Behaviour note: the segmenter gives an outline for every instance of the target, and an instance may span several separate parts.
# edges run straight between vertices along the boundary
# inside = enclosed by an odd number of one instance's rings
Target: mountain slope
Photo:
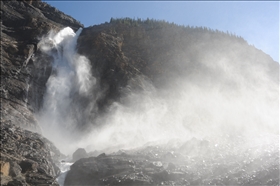
[[[203,84],[204,80],[199,78],[209,78],[208,85],[217,78],[221,79],[230,74],[216,74],[226,71],[220,65],[231,65],[244,79],[253,74],[245,70],[256,71],[257,74],[259,68],[263,68],[268,78],[275,82],[278,82],[278,69],[279,65],[269,56],[252,46],[248,45],[246,41],[239,37],[216,31],[205,28],[196,28],[184,27],[157,21],[138,21],[130,19],[119,19],[119,22],[113,21],[110,23],[85,28],[78,41],[78,52],[89,58],[92,64],[92,68],[100,79],[102,85],[104,83],[109,85],[108,94],[109,98],[114,97],[111,92],[118,93],[117,89],[124,86],[131,77],[139,73],[147,77],[158,87],[168,82],[179,75],[188,76],[189,79],[195,78]],[[196,73],[205,73],[201,76],[196,75]],[[128,23],[121,23],[127,21]]]
[[[277,183],[279,170],[278,161],[279,143],[275,142],[275,136],[279,138],[279,64],[266,54],[250,45],[241,37],[205,28],[186,27],[155,20],[111,19],[110,23],[92,26],[79,31],[77,35],[71,32],[83,26],[79,22],[41,1],[1,1],[1,130],[5,137],[1,142],[4,150],[1,154],[1,174],[5,183],[38,185],[42,176],[48,185],[57,185],[55,178],[58,173],[55,163],[63,156],[51,143],[37,134],[22,129],[28,129],[43,134],[61,150],[68,154],[80,146],[89,151],[112,153],[122,149],[131,149],[113,154],[80,160],[72,166],[68,184],[80,184],[78,177],[85,177],[84,183],[89,184],[92,179],[96,183],[131,183],[137,178],[140,184],[150,183],[155,179],[157,183],[174,184],[178,177],[186,180],[177,181],[178,184],[231,183],[237,184],[264,183]],[[53,42],[53,36],[66,26],[72,27],[65,29],[68,33],[64,35],[65,43]],[[137,168],[128,180],[114,176],[120,173],[123,177],[132,167]],[[197,174],[197,170],[206,165],[205,161],[212,167],[210,172],[204,171],[202,176]],[[79,91],[84,79],[92,85],[87,92]],[[237,175],[229,179],[222,174],[231,175],[228,165],[229,159]],[[63,59],[61,63],[68,63],[67,58],[74,59],[75,64],[57,64],[57,59]],[[254,179],[254,171],[261,175],[265,172],[273,172],[258,179]],[[76,44],[76,40],[66,43],[73,37],[77,39],[77,49],[68,50]],[[83,172],[85,170],[94,170],[94,176]],[[250,171],[250,176],[244,173],[243,165]],[[44,147],[51,146],[51,148],[36,149],[42,143]],[[57,118],[47,114],[47,110],[53,112]],[[67,75],[60,79],[62,70]],[[46,156],[47,162],[39,162]],[[52,107],[58,99],[58,106]],[[66,54],[66,50],[71,51],[71,55]],[[53,157],[50,151],[56,151]],[[53,81],[59,86],[52,86]],[[137,176],[142,170],[146,172]],[[73,65],[78,71],[72,70]],[[53,90],[59,87],[61,91]],[[215,177],[211,176],[213,169]],[[49,51],[45,51],[46,44]],[[28,179],[33,176],[35,180]],[[223,163],[220,167],[220,159]]]

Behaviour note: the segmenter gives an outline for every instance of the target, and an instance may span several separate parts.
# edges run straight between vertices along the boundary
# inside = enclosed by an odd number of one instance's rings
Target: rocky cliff
[[[267,76],[274,82],[278,82],[278,64],[267,55],[254,47],[247,44],[245,40],[240,37],[205,28],[196,28],[180,26],[164,22],[147,20],[134,20],[128,18],[116,20],[112,19],[110,23],[92,26],[84,29],[79,37],[77,49],[79,53],[85,56],[90,60],[93,74],[97,79],[99,88],[103,94],[97,96],[98,110],[102,113],[112,102],[120,100],[121,95],[125,93],[123,90],[127,85],[139,87],[139,83],[130,84],[132,79],[140,75],[147,78],[152,84],[158,88],[169,86],[175,78],[188,75],[189,81],[194,80],[202,84],[209,85],[218,79],[225,79],[222,85],[231,84],[236,84],[233,79],[227,78],[222,69],[217,76],[214,67],[215,63],[222,65],[223,61],[231,61],[232,68],[242,69],[240,75],[244,78],[252,74],[247,72],[250,65],[252,71],[264,68]],[[40,110],[47,80],[51,73],[51,57],[44,54],[38,49],[40,45],[39,40],[51,30],[57,31],[66,26],[70,26],[75,30],[84,26],[75,20],[47,4],[40,1],[3,1],[1,5],[2,21],[2,34],[1,88],[1,120],[6,121],[11,121],[15,124],[36,131],[41,131],[32,113]],[[205,73],[200,78],[197,73]]]
[[[64,157],[56,147],[48,140],[37,133],[30,132],[12,124],[13,123],[3,122],[1,124],[1,156],[0,160],[1,168],[1,185],[58,185],[55,179],[59,174],[61,172],[57,166],[59,159]]]
[[[1,105],[1,121],[10,121],[14,124],[39,132],[40,128],[33,115],[33,113],[39,109],[44,92],[46,82],[50,73],[50,62],[44,58],[38,59],[35,63],[34,55],[37,51],[39,40],[51,30],[59,30],[66,26],[72,26],[74,30],[84,26],[77,21],[45,3],[40,1],[1,1]],[[40,53],[35,57],[40,58]]]
[[[42,132],[34,114],[40,107],[45,89],[45,85],[51,70],[51,61],[46,60],[37,50],[40,39],[51,30],[59,30],[66,26],[70,26],[74,29],[84,26],[77,21],[45,3],[40,1],[1,1],[1,101],[1,185],[57,185],[55,179],[59,173],[59,170],[55,163],[61,156],[60,152],[54,147],[52,143],[38,134]],[[23,129],[29,129],[38,133],[32,133]],[[35,60],[35,53],[38,60]]]
[[[233,79],[227,78],[225,74],[216,75],[215,73],[223,73],[223,68],[219,65],[227,65],[228,61],[239,74],[239,68],[245,68],[240,73],[244,78],[251,74],[246,71],[250,65],[254,71],[260,68],[265,68],[267,74],[274,82],[278,82],[278,64],[271,57],[252,46],[248,45],[246,41],[241,37],[224,33],[217,30],[212,30],[200,27],[189,27],[179,26],[162,21],[146,20],[135,20],[128,18],[123,19],[111,19],[110,23],[92,26],[84,29],[78,40],[78,52],[90,59],[94,73],[99,79],[101,86],[106,87],[103,98],[99,99],[99,105],[102,106],[120,98],[120,90],[127,85],[128,81],[138,75],[142,75],[146,77],[158,88],[170,85],[173,80],[181,76],[187,76],[189,81],[194,80],[201,83],[205,83],[209,85],[221,79],[229,79],[222,84],[236,83]],[[203,73],[203,76],[198,77],[197,73]],[[214,69],[215,64],[220,69]]]
[[[68,134],[72,140],[69,144],[82,142],[87,136],[86,147],[110,152],[119,151],[113,154],[89,153],[72,165],[65,184],[132,185],[150,185],[159,184],[172,185],[217,184],[267,184],[276,185],[279,181],[279,159],[277,155],[279,143],[267,143],[265,139],[244,147],[243,144],[253,141],[250,135],[242,141],[240,136],[249,134],[277,134],[278,106],[279,64],[266,54],[250,45],[241,37],[215,30],[170,24],[164,21],[125,19],[113,19],[108,23],[84,28],[77,41],[77,53],[88,58],[93,78],[96,82],[89,95],[81,95],[76,92],[69,93],[71,114],[63,112],[62,120],[67,117],[74,120],[74,126],[67,126],[60,131],[54,131],[65,139]],[[58,160],[63,156],[51,141],[58,142],[57,138],[52,140],[53,133],[49,133],[49,141],[38,133],[42,132],[35,115],[39,112],[43,112],[44,97],[48,80],[51,75],[56,76],[57,70],[52,68],[53,58],[42,51],[41,39],[51,31],[56,32],[69,25],[75,32],[82,24],[47,4],[40,1],[1,1],[1,160],[1,185],[57,185],[55,179],[59,173],[57,166]],[[171,139],[195,135],[201,138],[208,137],[206,141],[195,138],[173,144]],[[168,142],[166,146],[147,145],[151,141],[165,138]],[[117,151],[121,148],[132,148],[132,150]],[[133,149],[137,145],[142,148]]]
[[[221,137],[225,144],[218,147],[213,141],[201,141],[194,138],[182,144],[161,146],[152,145],[137,149],[117,152],[107,156],[104,154],[96,157],[84,158],[75,162],[71,167],[65,181],[65,185],[77,184],[108,185],[213,185],[217,184],[236,185],[277,185],[279,181],[278,152],[279,143],[275,141],[274,145],[261,148],[271,147],[275,150],[260,150],[262,142],[255,146],[248,147],[249,151],[242,148],[251,143],[252,139],[236,142],[236,136],[247,134],[260,127],[257,123],[265,122],[266,127],[270,126],[262,118],[266,112],[261,112],[257,120],[254,109],[259,108],[267,100],[278,100],[279,64],[274,61],[270,57],[254,47],[247,44],[245,40],[240,37],[205,28],[195,28],[179,26],[162,21],[144,20],[127,19],[111,19],[110,23],[89,27],[84,29],[78,40],[78,52],[91,60],[92,70],[99,83],[99,88],[103,94],[97,99],[99,113],[122,113],[114,120],[121,120],[115,128],[123,138],[114,132],[110,133],[113,140],[111,146],[117,145],[124,142],[137,144],[138,140],[135,140],[142,131],[142,127],[151,127],[155,132],[144,130],[143,141],[149,138],[149,134],[157,136],[167,124],[178,128],[176,114],[187,115],[183,122],[188,123],[187,131],[197,132],[192,123],[196,124],[200,133],[214,121],[223,135],[227,134],[233,138]],[[160,105],[159,110],[164,112],[154,112],[156,106],[147,101],[145,96],[138,98],[127,99],[130,95],[137,92],[146,91],[151,94],[155,93],[158,97],[147,96],[153,100],[163,96],[164,101],[171,99],[169,107],[176,107],[165,112],[165,106]],[[138,117],[133,115],[133,111],[124,111],[113,106],[116,102],[124,105],[129,109],[140,108],[144,111],[137,111]],[[131,114],[139,120],[145,120],[135,125],[129,119],[127,125],[122,125]],[[217,139],[220,132],[210,127],[210,131],[206,131],[207,135],[213,134]],[[158,117],[162,117],[168,121],[160,121],[160,126],[156,127],[147,120],[158,122]],[[268,104],[272,112],[277,111],[278,104]],[[277,129],[277,114],[273,116],[274,120],[272,130]],[[258,154],[259,150],[265,152],[275,152],[270,159],[268,154],[262,153]],[[225,116],[225,120],[221,122],[212,118]],[[160,114],[151,118],[146,112]],[[131,127],[130,133],[134,134],[133,138],[125,131]],[[194,91],[195,96],[191,93],[195,87],[202,91]],[[193,112],[197,114],[198,119],[192,117]],[[200,107],[193,103],[196,98]],[[178,101],[190,106],[181,106]],[[242,122],[242,117],[251,119]],[[237,154],[230,149],[239,149]],[[242,100],[241,106],[234,104]],[[181,136],[178,130],[175,138]],[[109,125],[116,122],[111,119]],[[263,91],[271,92],[266,95]],[[173,131],[173,127],[166,129]],[[238,113],[235,119],[234,112]],[[201,123],[203,128],[198,128]]]

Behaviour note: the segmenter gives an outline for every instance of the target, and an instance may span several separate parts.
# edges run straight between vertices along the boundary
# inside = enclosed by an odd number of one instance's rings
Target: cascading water
[[[43,131],[43,135],[55,142],[55,143],[61,151],[65,153],[69,148],[69,142],[75,142],[75,136],[73,135],[74,131],[81,123],[80,112],[86,112],[86,108],[81,108],[80,105],[73,102],[74,97],[86,97],[91,94],[91,91],[95,83],[95,79],[91,74],[91,68],[88,60],[83,56],[78,55],[75,50],[78,37],[82,31],[82,27],[75,33],[70,27],[66,27],[54,35],[52,33],[41,41],[41,50],[49,55],[53,57],[52,73],[47,82],[46,87],[46,91],[44,98],[43,107],[38,115],[38,119]],[[65,175],[71,164],[72,163],[61,163],[60,168],[62,173],[58,180],[59,184],[63,185]]]
[[[53,57],[53,68],[52,73],[47,82],[46,87],[46,92],[44,96],[43,108],[41,110],[38,116],[39,121],[43,129],[44,135],[56,142],[56,145],[64,152],[69,148],[65,145],[71,141],[75,141],[75,136],[72,135],[77,127],[81,126],[81,112],[86,112],[86,104],[82,109],[78,102],[74,102],[75,97],[85,98],[92,93],[91,91],[95,83],[95,79],[91,74],[91,68],[88,60],[83,56],[78,55],[75,50],[77,40],[82,30],[81,27],[75,34],[71,28],[67,27],[56,34],[55,35],[51,34],[46,38],[42,42],[41,50]]]
[[[206,63],[207,68],[210,72],[214,71],[220,76],[216,80],[214,76],[207,79],[196,75],[171,79],[166,89],[157,89],[150,83],[138,76],[138,81],[144,89],[140,91],[129,90],[127,96],[121,98],[121,102],[112,104],[105,115],[99,116],[93,122],[92,117],[95,113],[95,99],[94,95],[96,80],[92,75],[89,61],[86,57],[78,55],[75,49],[77,40],[82,30],[81,28],[75,34],[72,29],[68,27],[55,34],[51,34],[42,40],[41,50],[53,57],[53,71],[48,81],[42,109],[38,115],[38,119],[43,129],[44,135],[53,141],[63,153],[70,154],[79,147],[87,148],[87,150],[98,150],[110,152],[123,148],[128,149],[142,146],[148,143],[153,145],[158,143],[167,144],[175,138],[180,146],[192,138],[209,140],[211,155],[206,152],[192,155],[200,157],[205,161],[209,161],[209,168],[214,170],[217,162],[213,157],[221,157],[230,162],[236,162],[241,165],[236,169],[242,169],[242,163],[265,158],[271,161],[267,165],[277,165],[270,155],[277,155],[279,148],[278,103],[274,102],[278,95],[278,89],[262,68],[255,67],[255,70],[241,69],[248,70],[246,76],[259,81],[246,81],[246,77],[241,74],[239,64],[232,64],[224,60]],[[79,132],[80,129],[88,126],[96,126],[96,128],[90,127],[88,132]],[[188,170],[196,172],[196,163],[190,165]],[[262,169],[258,163],[252,165],[255,170]],[[193,150],[186,145],[182,151],[189,152]],[[70,163],[64,163],[61,168],[70,166]],[[60,184],[63,184],[63,178],[59,178]],[[207,171],[204,176],[209,176]],[[252,171],[249,175],[255,175]],[[206,147],[205,151],[210,150]]]

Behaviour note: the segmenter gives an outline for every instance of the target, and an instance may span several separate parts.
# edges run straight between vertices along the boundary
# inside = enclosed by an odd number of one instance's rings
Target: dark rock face
[[[141,74],[134,66],[130,66],[128,62],[128,58],[123,54],[122,49],[123,38],[117,35],[115,35],[106,32],[107,26],[105,25],[102,25],[84,29],[78,40],[77,48],[79,53],[87,57],[91,62],[93,74],[97,79],[100,86],[99,88],[102,90],[102,95],[97,100],[98,107],[101,112],[106,109],[106,106],[110,105],[114,101],[119,99],[121,95],[121,89],[127,85],[128,80],[135,76],[136,74],[140,75]]]
[[[84,29],[78,40],[77,48],[79,53],[89,58],[92,64],[92,69],[99,82],[100,87],[103,91],[103,95],[97,99],[98,107],[102,110],[115,101],[119,101],[121,96],[125,94],[124,88],[128,85],[133,89],[141,88],[140,83],[135,80],[130,81],[138,76],[146,77],[157,88],[162,88],[171,85],[170,80],[175,80],[183,76],[190,82],[205,86],[209,86],[222,79],[225,79],[221,86],[227,86],[238,83],[228,79],[226,75],[216,69],[212,69],[212,66],[206,63],[215,63],[222,60],[231,62],[239,72],[240,67],[245,67],[244,71],[240,70],[240,75],[249,80],[249,73],[245,70],[249,66],[255,66],[256,69],[259,68],[267,69],[269,78],[278,83],[279,64],[271,59],[270,57],[254,47],[247,44],[247,42],[242,38],[217,31],[201,28],[181,27],[166,23],[163,24],[159,22],[150,23],[143,21],[136,23],[137,21],[130,23],[120,23],[126,20],[121,20],[117,23],[113,22],[89,27]],[[248,80],[248,84],[253,83]],[[204,74],[199,76],[199,73]]]
[[[97,102],[98,114],[106,112],[106,108],[116,101],[121,101],[121,97],[126,94],[128,84],[130,89],[142,89],[141,84],[136,77],[140,76],[147,79],[157,88],[163,88],[169,85],[169,79],[175,80],[182,75],[187,76],[186,80],[193,81],[200,85],[211,86],[216,80],[220,79],[223,86],[234,85],[238,84],[225,78],[224,72],[217,73],[210,65],[202,61],[211,61],[228,60],[237,65],[241,72],[242,78],[247,79],[249,66],[265,69],[269,79],[278,84],[279,65],[268,56],[247,43],[242,38],[200,28],[178,27],[171,24],[151,23],[141,22],[137,25],[112,22],[84,29],[78,40],[78,52],[88,57],[91,62],[93,74],[98,80],[98,90],[102,95],[93,93]],[[45,85],[52,71],[51,58],[38,51],[40,38],[52,29],[57,31],[66,26],[70,26],[75,30],[82,26],[79,22],[41,1],[17,1],[1,1],[1,124],[1,185],[57,185],[55,178],[60,171],[55,164],[62,155],[50,142],[36,133],[24,130],[21,128],[41,132],[33,112],[40,110],[45,89]],[[226,148],[214,148],[212,143],[193,139],[173,149],[151,146],[138,150],[125,151],[108,155],[102,153],[100,156],[87,158],[88,154],[81,149],[74,153],[73,159],[77,160],[71,167],[65,181],[65,185],[205,185],[250,185],[279,185],[279,154],[268,154],[278,150],[268,149],[263,155],[250,159],[249,153],[257,154],[260,149],[251,150],[242,154],[227,154]],[[96,118],[84,118],[92,121]],[[226,58],[219,54],[227,54]],[[258,80],[253,76],[253,81]],[[85,106],[88,100],[84,100]],[[196,75],[200,73],[205,76]]]
[[[88,156],[88,155],[85,149],[84,148],[80,148],[78,149],[73,153],[72,157],[73,161],[76,161],[82,158],[87,158]]]
[[[1,185],[58,185],[55,179],[58,175],[60,173],[59,168],[55,165],[58,163],[58,159],[64,156],[60,152],[50,141],[38,134],[20,128],[10,123],[4,123],[1,123],[1,155],[0,159],[1,169]]]
[[[103,153],[102,155],[79,160],[71,166],[71,171],[67,175],[65,181],[65,185],[125,185],[150,185],[152,180],[150,176],[145,177],[141,175],[137,175],[135,171],[134,162],[131,157],[123,156],[107,156]],[[139,157],[139,162],[145,162],[145,160]]]
[[[279,155],[269,153],[271,147],[264,147],[267,153],[260,156],[250,157],[249,153],[258,153],[260,147],[255,147],[243,153],[239,152],[236,154],[228,154],[227,146],[213,148],[211,143],[196,139],[192,139],[175,148],[170,148],[170,146],[149,146],[134,150],[121,151],[107,155],[104,153],[96,157],[91,157],[78,160],[72,166],[65,179],[65,185],[279,185]],[[200,153],[193,154],[191,150],[199,150]],[[261,161],[263,166],[258,166]]]
[[[42,132],[33,113],[39,110],[45,89],[45,85],[51,72],[51,59],[41,53],[37,49],[41,37],[45,35],[51,30],[59,30],[64,27],[71,26],[74,30],[83,26],[79,22],[41,1],[13,1],[1,1],[1,85],[0,89],[1,95],[1,156],[0,160],[1,168],[1,185],[58,185],[55,179],[59,175],[59,170],[55,163],[62,156],[52,143],[38,134],[23,130],[23,128],[33,131]]]
[[[51,29],[58,30],[66,26],[72,26],[74,30],[82,26],[79,22],[41,1],[13,1],[1,1],[1,88],[1,122],[11,121],[14,124],[19,125],[30,130],[41,131],[33,114],[33,113],[40,108],[45,88],[45,84],[51,72],[51,61],[40,53],[37,49],[37,45],[41,37],[49,32]]]

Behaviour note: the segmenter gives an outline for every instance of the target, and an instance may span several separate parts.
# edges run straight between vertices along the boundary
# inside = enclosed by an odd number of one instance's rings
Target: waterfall
[[[169,78],[166,87],[161,89],[154,86],[141,77],[134,77],[131,81],[137,82],[142,89],[138,90],[130,89],[130,82],[124,89],[128,91],[121,97],[121,101],[112,103],[105,114],[98,116],[93,121],[92,116],[95,112],[95,106],[96,78],[92,76],[90,61],[84,56],[79,55],[76,50],[77,40],[83,29],[79,29],[76,33],[68,27],[55,34],[51,33],[41,41],[41,50],[53,58],[52,73],[47,82],[42,108],[38,114],[38,120],[42,128],[43,134],[52,141],[64,153],[68,155],[79,147],[85,148],[89,151],[113,152],[122,149],[131,149],[147,145],[164,144],[172,147],[172,140],[178,144],[176,148],[183,146],[183,153],[187,153],[193,150],[192,146],[182,145],[187,141],[197,141],[192,139],[207,140],[213,156],[229,156],[228,160],[242,162],[263,157],[267,158],[279,152],[279,113],[278,104],[273,100],[278,100],[278,89],[261,66],[252,70],[247,67],[240,69],[240,63],[230,63],[230,60],[223,60],[210,63],[200,64],[208,67],[199,69],[201,74],[194,73],[186,77],[182,76],[173,79]],[[209,149],[204,148],[203,158],[209,158]],[[60,166],[67,170],[71,163],[66,162]],[[61,185],[66,172],[64,172],[59,179]],[[214,73],[215,76],[207,76],[202,73]],[[248,152],[248,149],[257,149],[253,152]],[[259,163],[253,164],[258,169]],[[193,152],[196,157],[199,152]]]
[[[46,84],[46,90],[43,102],[43,106],[38,116],[39,123],[42,127],[45,136],[55,142],[55,143],[63,153],[69,153],[66,151],[69,141],[75,141],[73,133],[77,127],[80,127],[84,121],[83,114],[86,110],[87,105],[82,105],[74,101],[77,97],[83,99],[90,98],[93,87],[95,83],[95,79],[91,74],[91,67],[89,61],[86,57],[77,54],[76,49],[77,39],[82,31],[82,27],[75,33],[70,27],[66,27],[56,34],[51,33],[41,41],[41,50],[53,57],[52,69],[52,73]],[[92,108],[92,105],[88,106],[91,108]]]
[[[120,102],[115,102],[108,108],[106,113],[94,118],[95,104],[94,94],[96,87],[96,79],[92,75],[90,63],[86,57],[79,55],[76,51],[77,40],[82,30],[81,28],[76,33],[68,27],[55,34],[51,34],[42,40],[41,50],[53,57],[53,71],[47,82],[42,108],[39,114],[38,119],[42,127],[45,136],[55,142],[56,146],[64,153],[69,154],[80,147],[90,150],[99,150],[103,151],[124,148],[128,149],[141,146],[152,141],[167,141],[177,138],[184,140],[188,140],[192,138],[207,139],[214,141],[221,141],[226,144],[234,142],[236,136],[243,136],[244,140],[252,142],[254,138],[259,139],[259,135],[279,135],[278,126],[278,104],[271,100],[278,100],[278,89],[265,71],[265,66],[248,67],[240,68],[241,62],[232,63],[226,58],[216,62],[202,61],[198,63],[205,68],[196,67],[203,73],[199,74],[195,73],[167,80],[165,89],[155,88],[153,84],[140,77],[132,79],[144,88],[140,91],[129,89],[129,82],[127,88],[127,94],[122,96]],[[187,63],[183,61],[179,63]]]

